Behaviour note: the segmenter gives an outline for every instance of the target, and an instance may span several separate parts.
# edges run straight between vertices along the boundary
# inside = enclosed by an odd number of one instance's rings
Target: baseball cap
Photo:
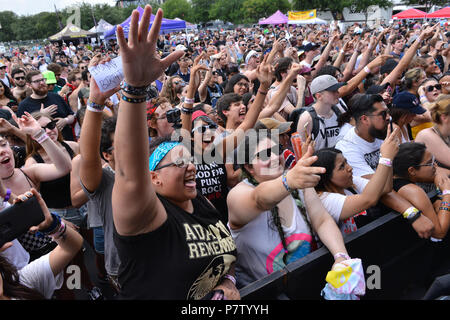
[[[46,81],[46,84],[56,84],[57,82],[54,72],[48,70],[48,71],[43,72],[42,74]]]
[[[274,129],[279,130],[280,134],[288,132],[290,130],[292,122],[291,121],[287,122],[281,122],[273,118],[262,118],[255,124],[254,129],[258,130],[259,129],[276,130]]]
[[[0,68],[6,67],[6,65],[4,65],[1,61],[0,63]]]
[[[417,114],[422,114],[426,112],[426,109],[423,108],[420,103],[418,98],[413,94],[407,91],[402,91],[394,96],[392,103],[393,107],[395,108],[404,109],[412,113]]]
[[[303,46],[303,50],[306,52],[313,50],[314,50],[320,47],[320,45],[313,43],[309,43]]]
[[[334,77],[330,75],[322,75],[317,77],[312,81],[310,86],[311,94],[314,94],[318,92],[325,91],[336,91],[341,87],[347,84],[347,83],[342,82],[338,82],[338,80]]]
[[[300,69],[299,74],[304,74],[312,71],[316,69],[315,68],[311,68],[306,66],[303,66],[301,70]]]
[[[369,87],[366,91],[366,94],[378,94],[383,91],[391,84],[387,83],[383,84],[385,85],[373,85]]]
[[[380,67],[380,74],[383,74],[392,72],[397,65],[398,64],[396,60],[392,59],[388,59],[384,65]]]
[[[247,64],[250,59],[254,56],[258,57],[259,55],[259,53],[254,50],[251,50],[247,55],[245,59],[245,63]]]
[[[180,44],[176,46],[175,50],[180,50],[184,51],[188,49],[184,46],[185,45]]]

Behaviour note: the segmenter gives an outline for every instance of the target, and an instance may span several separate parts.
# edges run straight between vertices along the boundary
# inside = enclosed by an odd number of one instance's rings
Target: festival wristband
[[[190,98],[185,97],[184,99],[184,103],[189,104],[194,104],[195,100],[196,99]]]
[[[53,220],[50,226],[46,229],[39,231],[42,233],[46,235],[48,235],[54,233],[57,229],[61,222],[61,218],[57,214],[51,213]]]
[[[414,207],[410,207],[404,211],[402,215],[403,215],[404,218],[409,220],[410,219],[412,218],[416,215],[421,213],[421,211]]]
[[[283,185],[288,192],[291,193],[292,191],[289,186],[287,182],[287,171],[285,171],[282,176],[282,181]]]
[[[89,100],[88,99],[87,106],[87,110],[94,112],[98,112],[101,113],[105,107],[105,105],[101,105],[93,102]]]
[[[55,231],[49,234],[47,234],[55,240],[60,238],[64,236],[66,231],[66,225],[61,219],[60,224],[56,229]]]
[[[371,73],[370,69],[366,66],[365,65],[364,70],[365,72],[369,74]]]
[[[439,211],[443,210],[446,211],[450,211],[450,208],[448,207],[439,207]]]
[[[182,107],[181,110],[183,114],[191,114],[195,111],[191,108],[188,108]]]
[[[450,207],[450,202],[446,201],[441,201],[440,206],[445,207]]]
[[[450,193],[450,189],[446,189],[442,190],[442,196],[449,195]]]
[[[339,258],[344,258],[345,260],[349,260],[351,259],[349,255],[341,252],[339,252],[334,255],[334,259],[337,260]]]
[[[235,277],[229,274],[227,274],[223,277],[231,281],[236,287],[236,281]]]
[[[49,137],[43,128],[41,131],[40,131],[36,134],[32,136],[32,139],[36,141],[36,142],[40,144],[47,140]]]
[[[391,159],[380,157],[379,161],[379,165],[380,164],[384,165],[388,167],[392,167],[392,163]]]
[[[149,85],[140,87],[135,87],[130,85],[124,81],[123,81],[120,86],[123,92],[135,96],[147,96],[147,92],[149,87]]]

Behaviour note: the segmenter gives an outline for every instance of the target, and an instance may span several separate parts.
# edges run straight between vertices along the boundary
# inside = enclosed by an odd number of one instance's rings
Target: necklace
[[[9,176],[5,178],[2,178],[2,180],[8,180],[9,179],[14,175],[15,171],[14,169],[13,172],[10,176]]]

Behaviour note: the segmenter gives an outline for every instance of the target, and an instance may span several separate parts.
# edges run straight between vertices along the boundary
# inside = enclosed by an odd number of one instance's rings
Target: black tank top
[[[159,195],[157,195],[167,212],[167,220],[157,229],[151,232],[134,236],[120,236],[114,228],[114,240],[121,262],[119,273],[119,282],[121,286],[121,299],[153,299],[174,300],[201,299],[215,287],[228,272],[231,265],[236,259],[236,247],[228,228],[219,220],[217,210],[211,206],[203,196],[198,192],[196,198],[192,200],[194,212],[190,214]]]
[[[50,208],[59,209],[68,207],[72,206],[71,198],[70,185],[70,172],[68,174],[60,178],[53,180],[40,183],[40,192],[48,207]],[[73,151],[67,143],[61,142],[69,154],[72,159],[75,155]],[[34,160],[39,163],[45,163],[41,156],[38,153],[32,156]]]
[[[393,187],[394,191],[398,192],[403,186],[410,184],[414,184],[414,183],[406,179],[402,178],[394,178],[393,181]],[[435,195],[431,198],[430,199],[431,203],[433,203],[437,200],[439,199],[438,196],[439,195]]]

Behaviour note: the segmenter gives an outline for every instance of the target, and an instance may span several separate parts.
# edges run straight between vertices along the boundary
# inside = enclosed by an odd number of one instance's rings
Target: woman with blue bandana
[[[156,14],[150,32],[148,31],[152,7],[147,5],[138,26],[139,14],[135,9],[132,14],[128,42],[125,38],[122,26],[117,28],[117,38],[120,46],[125,82],[122,86],[122,96],[115,134],[115,148],[116,174],[112,197],[113,215],[115,227],[114,240],[120,257],[119,282],[121,286],[121,299],[239,299],[239,293],[234,284],[234,263],[236,259],[236,248],[229,231],[219,219],[217,211],[196,189],[195,170],[189,150],[180,143],[161,138],[152,139],[149,154],[146,121],[146,88],[161,75],[164,70],[183,55],[183,51],[175,51],[162,60],[156,55],[156,44],[163,15],[160,9]],[[186,97],[185,109],[191,109],[194,100]]]

